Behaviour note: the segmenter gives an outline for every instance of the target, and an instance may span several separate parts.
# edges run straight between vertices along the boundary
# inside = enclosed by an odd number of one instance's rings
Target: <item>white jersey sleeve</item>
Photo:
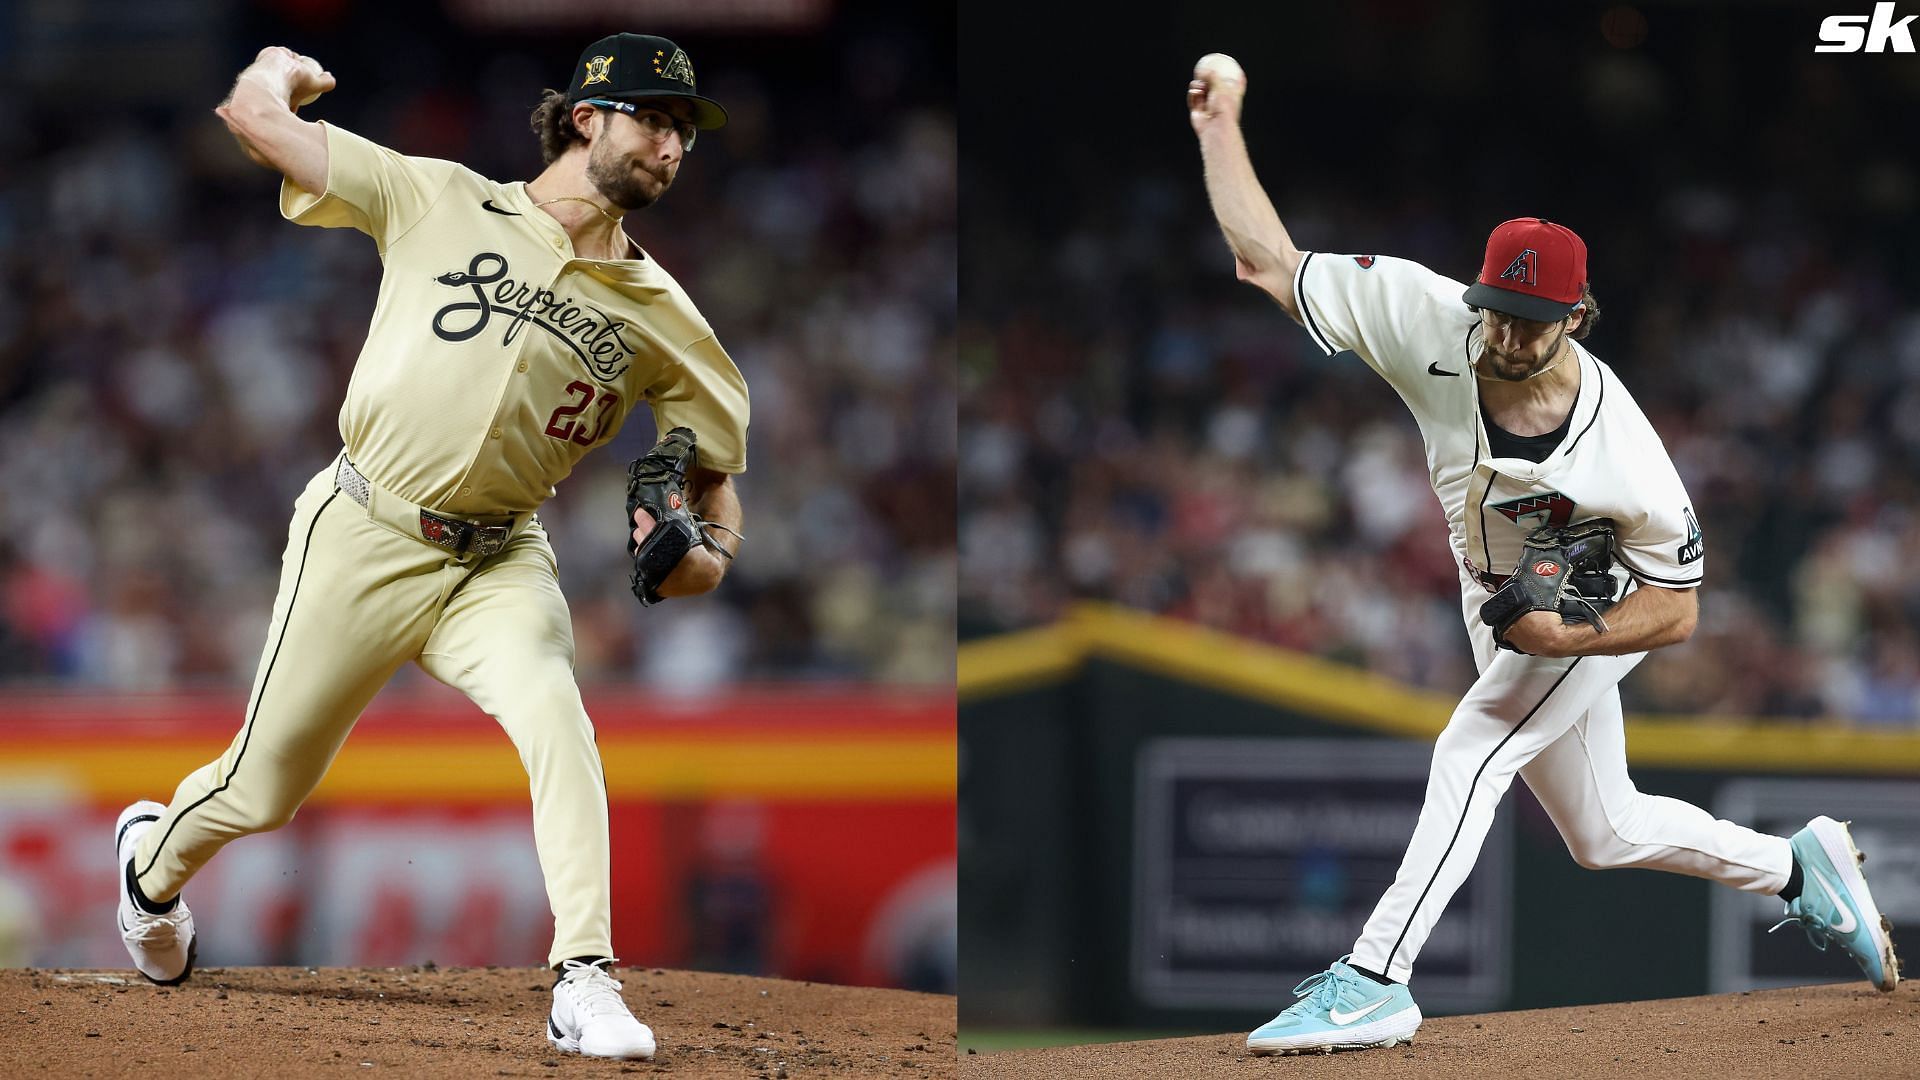
[[[1628,520],[1616,520],[1616,559],[1640,583],[1679,589],[1698,587],[1704,579],[1704,540],[1685,488],[1649,425],[1647,433],[1652,449],[1634,475],[1633,484],[1644,500],[1644,513]]]
[[[1388,256],[1360,256],[1305,252],[1293,279],[1293,291],[1304,325],[1316,344],[1329,355],[1350,349],[1396,386],[1425,371],[1425,364],[1417,359],[1438,328],[1471,313],[1462,299],[1465,286],[1412,261]]]

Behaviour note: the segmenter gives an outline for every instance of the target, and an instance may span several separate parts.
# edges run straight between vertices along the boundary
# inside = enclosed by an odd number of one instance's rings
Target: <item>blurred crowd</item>
[[[1541,212],[1585,235],[1603,318],[1585,345],[1616,370],[1656,426],[1688,487],[1707,541],[1701,627],[1689,644],[1656,652],[1622,686],[1630,710],[1833,719],[1890,726],[1920,723],[1920,307],[1910,252],[1920,175],[1872,135],[1876,104],[1817,71],[1783,72],[1785,107],[1753,119],[1751,137],[1712,144],[1676,101],[1659,101],[1653,75],[1604,56],[1568,62],[1592,112],[1568,118],[1593,169],[1506,172],[1434,137],[1417,110],[1372,136],[1385,140],[1359,171],[1292,125],[1286,88],[1249,101],[1248,139],[1269,191],[1301,249],[1407,256],[1462,282],[1475,275],[1488,229],[1504,218]],[[1456,573],[1416,427],[1395,393],[1351,353],[1325,358],[1264,294],[1238,282],[1205,198],[1198,151],[1180,113],[1176,77],[1150,143],[1163,152],[1123,172],[1039,165],[1078,201],[1035,213],[1014,177],[986,168],[965,172],[968,300],[961,326],[961,636],[1049,622],[1079,598],[1117,601],[1366,667],[1412,683],[1458,693],[1473,679]],[[1026,267],[1027,289],[971,267]],[[1656,111],[1620,118],[1608,110],[1652,94]],[[1627,167],[1632,157],[1670,169]]]
[[[247,163],[211,114],[213,97],[147,106],[135,114],[91,109],[86,123],[27,108],[0,119],[0,598],[0,681],[135,689],[250,683],[264,638],[294,496],[340,450],[337,411],[372,310],[380,266],[373,244],[358,232],[295,227],[277,216],[276,177]],[[741,481],[746,549],[720,592],[643,611],[628,591],[623,532],[625,463],[653,442],[651,415],[638,409],[616,442],[589,458],[542,510],[574,616],[582,683],[634,680],[687,690],[740,679],[787,678],[951,683],[954,559],[955,130],[949,89],[896,38],[851,33],[810,51],[804,83],[781,79],[718,44],[694,50],[704,90],[728,104],[733,125],[702,138],[665,199],[628,219],[628,231],[684,285],[746,376],[753,400],[748,472]],[[455,159],[499,180],[530,179],[541,165],[527,117],[543,88],[564,77],[577,43],[544,65],[496,46],[454,81],[433,77],[446,52],[425,42],[403,69],[343,34],[323,58],[342,86],[308,111],[410,154]],[[235,73],[260,42],[233,50]]]

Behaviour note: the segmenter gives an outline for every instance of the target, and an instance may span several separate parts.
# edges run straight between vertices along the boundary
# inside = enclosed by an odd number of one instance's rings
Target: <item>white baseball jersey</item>
[[[1639,793],[1628,775],[1618,683],[1646,654],[1546,658],[1499,651],[1477,613],[1486,592],[1517,567],[1525,535],[1540,526],[1609,517],[1616,524],[1616,575],[1663,587],[1689,588],[1703,581],[1703,543],[1685,491],[1656,433],[1612,371],[1575,342],[1582,379],[1563,440],[1541,463],[1492,455],[1470,361],[1481,349],[1479,316],[1463,301],[1464,285],[1404,259],[1307,253],[1294,276],[1294,291],[1306,330],[1327,354],[1350,348],[1389,382],[1406,402],[1423,432],[1432,486],[1445,509],[1462,575],[1462,607],[1480,673],[1436,742],[1426,796],[1401,866],[1354,943],[1352,963],[1405,982],[1439,916],[1471,870],[1502,796],[1515,775],[1522,775],[1582,866],[1639,867],[1703,877],[1751,892],[1777,893],[1792,864],[1788,842],[1721,819],[1684,801]]]
[[[1522,538],[1539,526],[1610,517],[1617,528],[1616,561],[1634,580],[1669,588],[1697,587],[1703,579],[1703,541],[1690,501],[1658,435],[1614,372],[1577,343],[1573,343],[1582,379],[1566,439],[1542,462],[1492,456],[1470,361],[1481,350],[1479,316],[1461,299],[1466,286],[1405,259],[1306,252],[1293,279],[1294,295],[1312,340],[1329,355],[1350,348],[1390,383],[1412,411],[1423,435],[1432,486],[1448,518],[1454,552],[1470,575],[1510,575],[1522,555]]]

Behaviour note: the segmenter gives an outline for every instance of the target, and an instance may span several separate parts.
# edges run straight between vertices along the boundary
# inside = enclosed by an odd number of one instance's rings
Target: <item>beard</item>
[[[1536,361],[1528,361],[1510,353],[1503,352],[1484,342],[1476,371],[1480,374],[1504,381],[1518,382],[1527,380],[1541,373],[1554,364],[1566,346],[1567,331],[1563,328],[1550,348]]]
[[[657,190],[648,190],[643,180],[629,163],[616,158],[606,143],[597,144],[590,156],[585,172],[586,179],[613,205],[627,211],[643,209],[651,205],[671,184],[670,176],[642,168],[659,183]]]

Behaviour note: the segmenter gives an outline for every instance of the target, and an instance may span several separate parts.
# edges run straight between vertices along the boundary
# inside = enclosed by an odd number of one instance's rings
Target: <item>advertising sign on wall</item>
[[[1140,1000],[1157,1007],[1262,1007],[1287,1000],[1296,982],[1348,952],[1377,900],[1392,881],[1423,801],[1431,747],[1397,740],[1177,738],[1150,740],[1139,754],[1132,978]],[[1433,1010],[1464,1011],[1486,1007],[1506,995],[1511,835],[1506,814],[1497,818],[1472,875],[1454,898],[1420,955],[1420,1001]]]

